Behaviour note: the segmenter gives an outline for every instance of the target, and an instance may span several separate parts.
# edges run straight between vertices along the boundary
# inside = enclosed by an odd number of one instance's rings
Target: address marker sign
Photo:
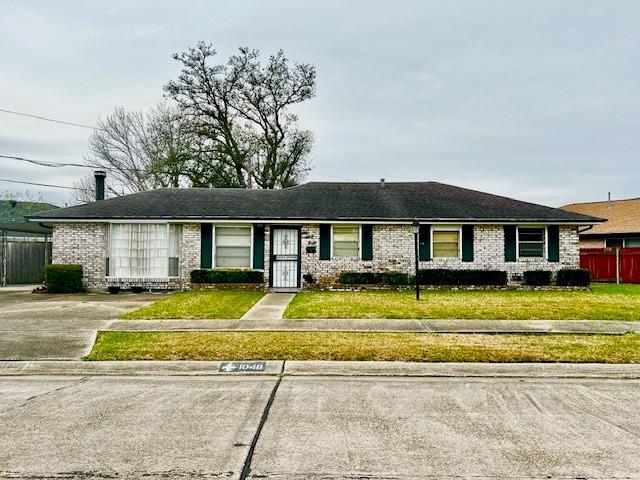
[[[264,372],[266,367],[266,362],[262,361],[248,361],[244,362],[222,362],[219,367],[219,372],[227,373],[242,372]]]

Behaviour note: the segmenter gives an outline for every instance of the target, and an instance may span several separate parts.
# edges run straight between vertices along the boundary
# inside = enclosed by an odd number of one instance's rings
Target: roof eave
[[[346,216],[324,217],[285,217],[263,216],[131,216],[103,216],[81,217],[48,217],[26,216],[29,221],[51,222],[92,222],[125,220],[129,221],[140,220],[146,221],[159,220],[165,221],[169,220],[182,221],[236,221],[240,220],[249,221],[285,221],[314,222],[338,221],[391,222],[410,223],[416,220],[422,222],[447,223],[481,223],[485,224],[498,223],[534,223],[576,225],[595,225],[607,221],[599,218],[587,219],[516,218],[514,217],[492,218],[426,217],[407,218],[403,217],[358,217]]]

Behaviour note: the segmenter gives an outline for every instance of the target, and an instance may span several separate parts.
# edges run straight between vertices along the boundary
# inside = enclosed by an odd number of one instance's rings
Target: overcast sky
[[[265,56],[282,48],[290,59],[314,64],[318,72],[316,97],[297,109],[303,126],[315,132],[310,181],[353,180],[438,181],[555,206],[570,202],[604,200],[609,190],[615,198],[640,196],[640,1],[478,1],[296,1],[104,1],[0,1],[0,107],[90,125],[119,106],[144,109],[162,100],[162,86],[180,70],[170,56],[202,40],[213,43],[223,61],[241,45],[259,49]],[[0,113],[0,154],[54,161],[82,161],[91,131]],[[69,185],[87,169],[51,169],[0,159],[0,178]],[[29,186],[30,195],[60,204],[72,201],[68,191]],[[26,187],[0,182],[0,192],[24,192]]]

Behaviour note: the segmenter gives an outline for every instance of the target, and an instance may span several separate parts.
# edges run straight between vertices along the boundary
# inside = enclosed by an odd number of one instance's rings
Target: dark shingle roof
[[[48,219],[234,219],[274,220],[279,219],[304,220],[350,220],[409,221],[415,219],[437,221],[500,221],[597,223],[597,218],[435,182],[386,183],[383,188],[380,183],[337,183],[313,182],[281,190],[209,189],[203,188],[161,189],[129,195],[43,213],[32,217],[44,221]]]

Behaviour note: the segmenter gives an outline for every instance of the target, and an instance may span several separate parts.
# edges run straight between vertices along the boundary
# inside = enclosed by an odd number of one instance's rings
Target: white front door
[[[272,227],[272,261],[271,265],[272,271],[272,287],[277,288],[298,288],[299,240],[299,230],[296,228],[290,228]]]

